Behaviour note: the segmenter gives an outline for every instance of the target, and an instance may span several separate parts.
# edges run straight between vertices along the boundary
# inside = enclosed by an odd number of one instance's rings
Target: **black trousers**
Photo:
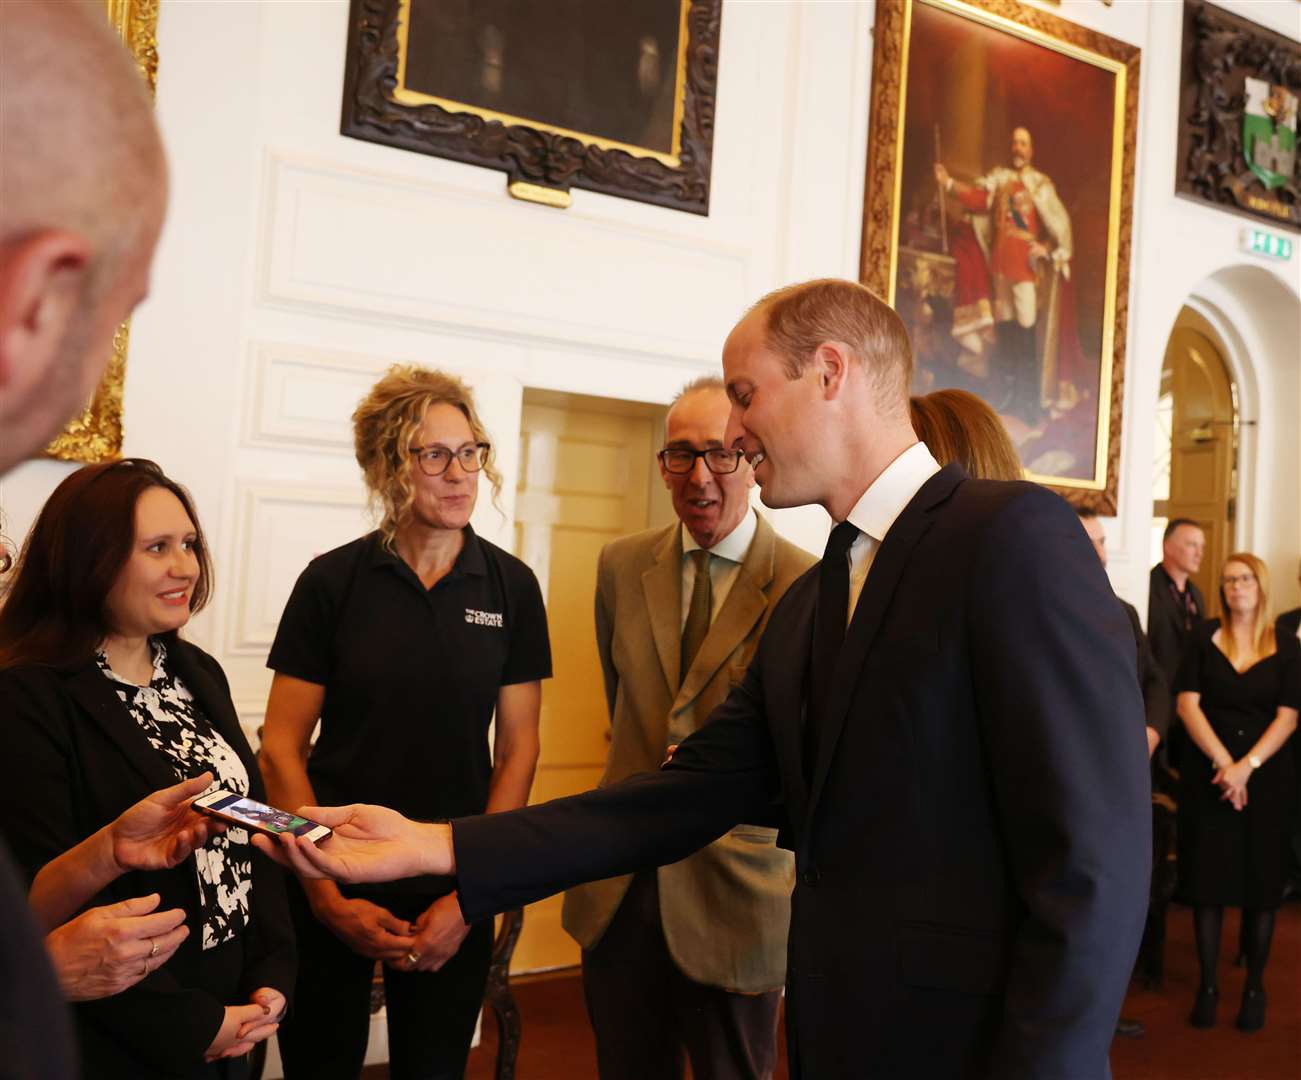
[[[694,1080],[770,1080],[775,1069],[777,1024],[781,994],[779,990],[754,995],[734,993],[693,982],[679,970],[670,955],[663,934],[656,874],[653,870],[636,875],[611,924],[595,948],[583,952],[583,980],[587,1007],[596,1038],[599,1076],[604,1080],[682,1080],[685,1060],[689,1056]]]
[[[289,884],[290,909],[297,935],[299,965],[294,1007],[277,1032],[286,1080],[355,1080],[360,1075],[368,1041],[370,991],[375,961],[351,951],[313,916],[301,887],[293,880]],[[474,925],[457,954],[437,972],[402,972],[383,967],[390,1058],[389,1075],[396,1080],[458,1080],[463,1076],[490,964],[493,926],[491,920]],[[394,897],[381,904],[401,918],[413,922],[436,897]]]

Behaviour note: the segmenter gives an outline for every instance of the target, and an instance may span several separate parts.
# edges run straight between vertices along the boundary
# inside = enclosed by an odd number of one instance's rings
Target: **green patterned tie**
[[[691,551],[690,556],[695,566],[694,580],[688,613],[682,634],[680,680],[684,682],[688,671],[708,632],[712,606],[712,591],[709,570],[709,554],[704,548]]]

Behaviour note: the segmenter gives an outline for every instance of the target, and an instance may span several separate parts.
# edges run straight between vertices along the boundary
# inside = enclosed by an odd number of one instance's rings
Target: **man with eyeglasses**
[[[698,728],[744,673],[770,612],[789,584],[814,562],[812,556],[780,537],[749,505],[754,473],[739,451],[723,446],[729,405],[722,379],[710,375],[689,382],[670,405],[659,467],[678,521],[617,540],[602,549],[597,571],[596,628],[611,724],[611,744],[603,786],[658,767],[672,747]],[[566,894],[563,923],[583,948],[584,988],[602,1080],[679,1080],[685,1051],[695,1076],[715,1080],[766,1080],[776,1063],[776,1027],[785,967],[794,857],[775,845],[777,830],[744,823],[696,854],[672,865],[581,886]]]

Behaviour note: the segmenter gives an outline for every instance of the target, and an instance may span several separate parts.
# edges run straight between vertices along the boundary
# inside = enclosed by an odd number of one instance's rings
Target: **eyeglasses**
[[[703,458],[709,471],[715,474],[728,474],[736,472],[743,454],[739,449],[712,448],[704,450],[680,448],[668,448],[660,451],[657,456],[664,469],[669,473],[682,475],[692,472],[697,458]]]
[[[1245,586],[1256,582],[1256,578],[1254,574],[1249,573],[1239,575],[1222,577],[1221,581],[1221,585],[1226,588],[1237,586]]]
[[[415,458],[422,472],[428,476],[435,477],[445,473],[454,457],[466,473],[473,473],[481,470],[484,466],[490,450],[490,444],[485,442],[464,445],[455,451],[440,445],[410,448],[410,452]]]

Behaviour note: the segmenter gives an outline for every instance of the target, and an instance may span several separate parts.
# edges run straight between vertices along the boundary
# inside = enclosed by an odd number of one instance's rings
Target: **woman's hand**
[[[365,900],[335,896],[323,902],[313,904],[313,913],[329,930],[354,952],[373,959],[390,962],[399,960],[415,947],[415,939],[411,934],[409,924],[382,907]]]
[[[116,994],[130,987],[169,960],[189,932],[181,909],[154,912],[161,898],[154,894],[88,910],[50,932],[45,939],[46,948],[66,999],[70,1001],[94,1000]]]
[[[210,1062],[222,1059],[242,1056],[250,1052],[258,1040],[239,1037],[241,1031],[260,1024],[265,1025],[267,1014],[262,1005],[254,1003],[246,1005],[229,1006],[225,1008],[223,1021],[216,1035],[205,1052],[205,1061]],[[276,1025],[268,1025],[273,1030]]]
[[[269,1038],[278,1029],[279,1023],[284,1017],[287,1003],[283,993],[271,987],[262,987],[250,994],[250,1001],[264,1010],[262,1016],[243,1025],[237,1033],[237,1040],[241,1043],[255,1044]]]
[[[437,971],[457,952],[471,929],[464,921],[455,891],[438,899],[419,917],[414,925],[416,932],[415,940],[408,953],[398,961],[389,961],[389,966],[402,971]],[[419,958],[411,961],[411,954]]]
[[[224,830],[225,825],[194,812],[190,804],[213,783],[212,772],[206,773],[153,793],[124,812],[107,828],[113,859],[120,871],[169,869],[176,866],[207,841],[208,837]]]
[[[1249,762],[1242,759],[1216,771],[1211,782],[1222,790],[1221,799],[1229,801],[1235,810],[1240,811],[1248,804],[1247,785],[1254,770]]]

